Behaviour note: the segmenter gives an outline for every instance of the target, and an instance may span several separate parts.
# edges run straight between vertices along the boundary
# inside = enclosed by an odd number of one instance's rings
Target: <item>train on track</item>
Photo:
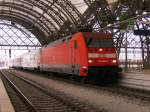
[[[108,33],[100,32],[95,33],[89,32],[79,32],[74,34],[57,40],[51,43],[46,46],[44,46],[40,49],[35,51],[24,54],[19,57],[14,59],[13,62],[13,67],[16,68],[31,69],[43,71],[48,71],[69,74],[71,75],[83,77],[96,77],[96,78],[108,76],[109,77],[113,77],[122,70],[119,67],[119,63],[116,50],[113,44],[112,34]]]

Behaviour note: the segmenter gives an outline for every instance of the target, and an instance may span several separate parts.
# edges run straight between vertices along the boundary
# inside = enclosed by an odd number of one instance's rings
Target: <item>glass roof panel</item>
[[[41,45],[35,36],[29,31],[22,26],[13,22],[4,20],[0,20],[0,38],[1,36],[0,41],[0,49],[3,49],[1,48],[5,49],[4,46],[5,48],[6,46],[6,50],[8,46],[10,49],[16,46],[21,47],[40,47]]]
[[[70,0],[71,3],[79,10],[82,15],[88,7],[84,1],[85,0]]]

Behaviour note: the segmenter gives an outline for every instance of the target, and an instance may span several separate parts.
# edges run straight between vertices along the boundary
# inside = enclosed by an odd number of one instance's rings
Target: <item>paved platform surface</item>
[[[128,78],[132,78],[141,79],[150,80],[150,70],[138,70],[136,71],[125,72],[124,75],[124,76]]]
[[[129,74],[141,74],[150,75],[150,69],[147,69],[143,70],[136,70],[128,72],[125,73]]]
[[[135,71],[126,72],[122,73],[124,74],[124,80],[123,78],[122,83],[123,85],[132,87],[146,90],[150,90],[150,70],[139,70]]]
[[[3,83],[1,79],[0,80],[0,112],[15,112],[10,100],[7,93]]]

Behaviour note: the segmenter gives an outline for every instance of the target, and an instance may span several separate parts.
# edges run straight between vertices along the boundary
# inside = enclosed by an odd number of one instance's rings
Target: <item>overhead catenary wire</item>
[[[134,20],[139,18],[143,18],[142,17],[150,15],[150,12],[146,12],[146,13],[139,15],[138,15],[134,17],[132,17],[128,19],[114,23],[115,24],[110,24],[105,27],[104,27],[99,30],[104,30],[110,28],[111,27],[115,27],[113,26],[119,25],[124,23],[128,23],[130,20]]]

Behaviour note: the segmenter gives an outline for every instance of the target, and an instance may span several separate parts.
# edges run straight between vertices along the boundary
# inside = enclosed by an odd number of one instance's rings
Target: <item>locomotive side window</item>
[[[77,40],[74,40],[74,48],[78,48]]]
[[[97,47],[95,48],[103,47],[108,48],[113,47],[113,43],[112,39],[105,39],[91,38],[87,38],[86,41],[88,47]]]

